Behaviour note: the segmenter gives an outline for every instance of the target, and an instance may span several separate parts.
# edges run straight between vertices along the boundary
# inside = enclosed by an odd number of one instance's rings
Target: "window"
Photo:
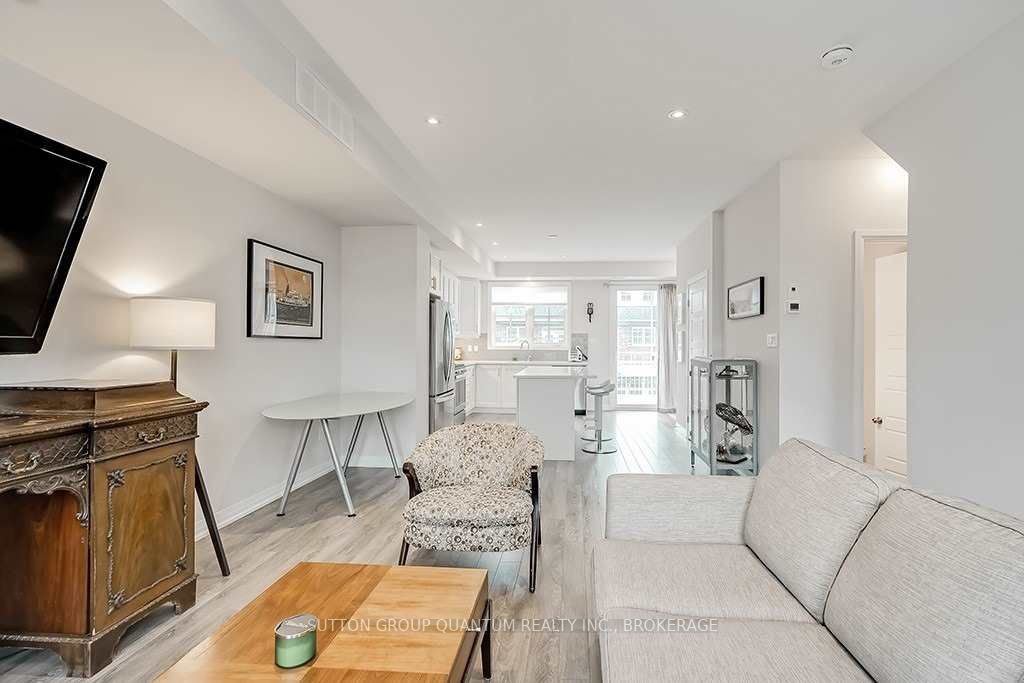
[[[490,304],[490,333],[488,343],[490,348],[519,348],[524,341],[528,341],[531,349],[568,349],[570,336],[568,311],[569,285],[522,283],[491,283],[488,288]]]
[[[654,346],[654,330],[649,327],[631,327],[632,346]]]

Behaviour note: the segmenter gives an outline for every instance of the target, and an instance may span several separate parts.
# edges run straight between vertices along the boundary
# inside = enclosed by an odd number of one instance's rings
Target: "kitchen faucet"
[[[531,346],[529,340],[524,339],[520,343],[519,347],[521,350],[525,347],[528,353],[527,356],[527,362],[532,361],[533,357]]]

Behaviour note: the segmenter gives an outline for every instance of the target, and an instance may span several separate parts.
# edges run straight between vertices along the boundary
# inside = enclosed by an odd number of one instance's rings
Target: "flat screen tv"
[[[0,354],[36,354],[41,348],[92,206],[95,195],[106,165],[105,161],[0,119]]]

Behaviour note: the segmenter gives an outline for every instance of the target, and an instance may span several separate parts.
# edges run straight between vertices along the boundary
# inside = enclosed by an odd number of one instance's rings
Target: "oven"
[[[461,424],[465,422],[466,398],[466,375],[468,371],[466,365],[455,365],[455,392],[454,419],[453,424]]]

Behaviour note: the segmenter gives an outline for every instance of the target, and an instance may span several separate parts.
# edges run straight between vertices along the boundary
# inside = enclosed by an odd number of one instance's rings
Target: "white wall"
[[[777,348],[766,348],[766,333],[779,331],[779,267],[780,175],[779,168],[775,167],[725,207],[722,237],[723,284],[727,288],[759,276],[765,276],[764,315],[740,320],[727,320],[727,303],[723,300],[714,314],[724,319],[722,356],[729,358],[750,358],[758,361],[759,456],[761,463],[768,461],[779,442],[779,354]]]
[[[713,222],[711,216],[697,225],[676,246],[676,278],[677,290],[686,298],[688,281],[706,271],[711,277],[713,266]],[[677,381],[675,390],[676,418],[679,424],[686,426],[689,395],[687,357],[689,341],[686,325],[686,302],[683,309],[683,321],[684,337],[682,341],[683,353],[677,364]],[[709,328],[709,340],[714,332]],[[712,321],[707,320],[710,327]]]
[[[792,436],[808,437],[859,459],[861,436],[852,434],[855,354],[853,338],[853,233],[857,230],[905,231],[907,198],[906,175],[891,160],[867,160],[785,160],[726,205],[719,224],[712,215],[677,245],[677,277],[681,287],[695,274],[709,268],[713,283],[724,289],[758,276],[765,276],[765,315],[741,320],[728,320],[723,290],[717,306],[712,303],[712,349],[720,357],[753,358],[759,362],[760,454],[765,463],[780,442]],[[798,316],[784,312],[790,285],[796,283],[803,310]],[[773,332],[779,333],[779,348],[767,348],[766,335]]]
[[[572,334],[588,334],[588,352],[589,360],[587,373],[597,375],[596,381],[614,380],[610,375],[611,348],[610,325],[611,313],[610,290],[604,282],[596,281],[577,280],[572,283],[571,303],[572,309]],[[594,313],[592,322],[588,321],[586,313],[587,302],[594,302]],[[588,396],[588,406],[593,407],[593,398]]]
[[[342,389],[348,391],[376,390],[413,393],[416,399],[413,404],[390,412],[388,417],[397,456],[401,462],[427,433],[429,290],[429,252],[426,234],[416,226],[346,227],[341,229],[342,258],[341,313],[344,324],[341,340],[341,363]],[[376,418],[372,416],[365,420],[352,464],[360,466],[391,467]],[[344,440],[339,447],[346,447],[355,421],[351,419],[343,422]]]
[[[0,356],[0,383],[68,378],[166,379],[167,353],[134,351],[127,348],[128,297],[148,294],[215,299],[217,306],[216,350],[180,353],[179,390],[212,405],[200,415],[197,450],[220,523],[280,495],[298,434],[296,426],[265,420],[259,412],[269,404],[338,389],[340,380],[339,230],[330,224],[6,60],[0,59],[0,117],[104,158],[109,164],[42,352],[33,356]],[[246,338],[246,239],[251,236],[324,261],[325,282],[324,337],[322,341],[255,339]],[[325,471],[327,461],[318,436],[313,440],[300,477]]]
[[[852,433],[854,406],[854,355],[863,353],[853,343],[853,232],[859,230],[906,231],[907,206],[907,175],[890,159],[786,161],[781,164],[780,247],[779,289],[781,298],[772,300],[778,312],[789,295],[788,288],[795,283],[801,303],[801,314],[793,315],[783,312],[778,319],[780,337],[779,360],[780,396],[780,440],[796,436],[812,439],[857,459],[862,457],[860,436]]]
[[[1024,518],[1024,455],[1020,433],[1020,398],[1024,385],[1017,358],[1024,333],[1024,316],[1019,312],[1021,259],[1024,248],[1022,228],[1021,165],[1024,158],[1024,90],[1021,86],[1019,55],[1024,39],[1023,17],[1005,27],[871,126],[867,134],[910,173],[908,312],[908,348],[909,476],[911,483],[967,498]]]

